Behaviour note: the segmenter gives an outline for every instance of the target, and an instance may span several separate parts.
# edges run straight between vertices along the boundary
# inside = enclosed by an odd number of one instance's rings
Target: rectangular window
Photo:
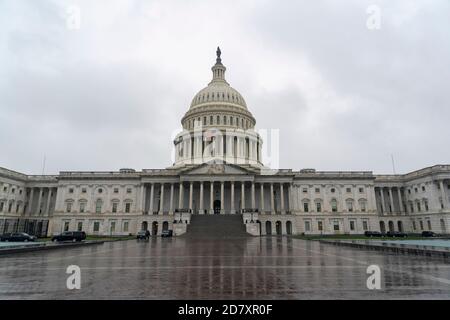
[[[82,193],[86,193],[87,192],[86,188],[82,188],[81,191]]]
[[[333,227],[334,231],[339,231],[340,227],[339,226],[339,220],[338,222],[337,220],[333,222]]]
[[[94,221],[93,230],[94,232],[98,232],[99,230],[100,223],[97,221],[95,223]]]
[[[359,189],[359,193],[363,193],[364,192],[364,188],[360,187]]]
[[[429,220],[427,220],[427,224],[428,230],[431,230],[432,229],[431,225],[431,221]]]
[[[305,221],[305,231],[311,231],[310,228],[311,230],[310,225],[310,221]]]
[[[118,193],[119,191],[119,189],[118,188],[114,188],[113,191],[114,193]]]
[[[428,211],[429,211],[428,201],[424,201],[425,210]]]
[[[130,212],[131,204],[132,203],[126,203],[125,206],[125,212],[128,213]]]
[[[412,214],[414,211],[414,206],[411,202],[410,206],[410,210]]]
[[[323,231],[323,222],[322,221],[318,221],[318,229],[319,231]]]
[[[132,188],[127,188],[126,192],[128,193],[132,193]]]
[[[422,191],[425,192],[426,191],[425,186],[422,186]]]
[[[367,221],[363,221],[363,230],[366,231],[368,230],[368,222]]]
[[[350,230],[353,231],[355,230],[355,221],[350,221]]]
[[[66,212],[70,213],[72,208],[72,203],[70,202],[69,201],[66,205]]]
[[[69,188],[69,193],[73,193],[74,191],[74,189],[73,188]]]
[[[110,225],[110,232],[113,233],[115,232],[116,222],[114,221],[112,221]]]
[[[421,206],[420,202],[417,202],[417,208],[418,212],[421,212]]]
[[[315,193],[320,193],[320,188],[315,188]]]
[[[316,202],[316,210],[317,212],[321,212],[321,203],[320,202]]]
[[[69,221],[65,221],[64,224],[64,231],[69,231],[69,226],[70,222]]]
[[[308,191],[308,189],[307,188],[303,188],[303,193],[307,193]]]
[[[80,221],[79,223],[78,221],[77,230],[78,231],[82,231],[83,224],[84,223]]]
[[[346,192],[349,193],[351,193],[351,188],[346,188]]]
[[[423,221],[421,220],[419,221],[420,227],[421,228],[419,229],[424,230],[423,223]]]
[[[112,205],[112,212],[115,213],[117,212],[118,203],[116,202],[115,201]]]
[[[306,202],[304,202],[304,212],[309,212],[309,204]]]
[[[416,230],[416,223],[414,219],[412,222],[413,230]]]
[[[126,220],[123,224],[123,230],[124,232],[128,232],[129,224],[128,220],[127,222]]]
[[[2,212],[4,207],[4,203],[2,201],[0,204],[0,212]]]
[[[85,202],[81,202],[80,205],[80,212],[83,213],[85,212],[85,208],[86,204]]]

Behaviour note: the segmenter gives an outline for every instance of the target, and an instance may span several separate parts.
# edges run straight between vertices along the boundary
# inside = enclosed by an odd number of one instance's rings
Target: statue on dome
[[[221,53],[220,47],[217,47],[216,54],[218,59],[220,59]]]

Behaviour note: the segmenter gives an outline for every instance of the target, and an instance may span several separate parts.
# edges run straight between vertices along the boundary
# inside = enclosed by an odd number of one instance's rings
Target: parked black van
[[[86,233],[83,231],[66,231],[62,233],[54,236],[50,239],[55,242],[66,241],[70,241],[74,242],[78,241],[78,242],[86,239]]]

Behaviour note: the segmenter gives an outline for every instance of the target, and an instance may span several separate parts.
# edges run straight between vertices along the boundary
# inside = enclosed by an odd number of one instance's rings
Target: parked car
[[[439,235],[431,231],[423,231],[421,234],[422,237],[436,237]]]
[[[388,231],[386,234],[387,237],[407,237],[407,234],[403,232],[397,231]]]
[[[161,234],[161,237],[172,237],[173,235],[173,230],[163,230]]]
[[[381,237],[384,235],[381,232],[377,231],[365,231],[365,233],[364,233],[366,237]]]
[[[17,233],[9,233],[3,234],[0,238],[1,241],[10,242],[23,242],[34,241],[38,238],[37,237],[29,235],[29,234],[23,232],[19,232]]]
[[[65,231],[58,235],[53,236],[51,239],[51,241],[57,242],[68,241],[76,242],[77,241],[79,242],[86,239],[86,233],[83,231]]]
[[[147,230],[142,230],[137,233],[136,237],[138,240],[141,239],[148,240],[150,235],[149,231]]]

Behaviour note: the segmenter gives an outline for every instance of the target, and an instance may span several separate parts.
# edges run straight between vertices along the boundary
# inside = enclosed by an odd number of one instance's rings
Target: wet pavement
[[[147,241],[123,241],[106,243],[102,245],[4,256],[0,257],[0,299],[450,299],[450,261],[442,259],[363,250],[283,237],[254,237],[223,239],[158,238]],[[68,290],[66,286],[66,268],[70,265],[78,265],[81,269],[81,290]],[[381,290],[367,290],[367,267],[374,264],[381,268]]]

